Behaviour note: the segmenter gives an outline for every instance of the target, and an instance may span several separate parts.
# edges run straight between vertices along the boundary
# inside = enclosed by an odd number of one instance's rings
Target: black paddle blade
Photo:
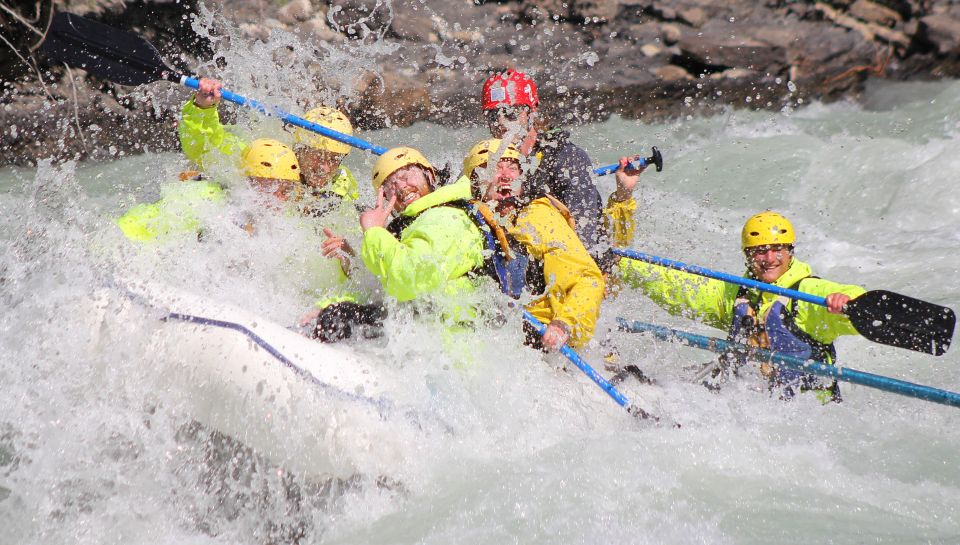
[[[945,353],[951,343],[956,321],[955,313],[951,309],[888,291],[877,290],[866,293],[850,301],[845,308],[845,312],[858,332],[865,337],[875,342],[939,356]]]
[[[164,63],[159,53],[151,44],[136,34],[118,29],[68,13],[58,13],[54,18],[42,48],[47,55],[72,67],[80,68],[97,77],[123,85],[139,85],[163,79],[176,73]]]
[[[657,172],[661,172],[663,169],[663,158],[661,153],[657,147],[652,147],[652,156],[647,159],[648,164],[652,162],[655,166]]]

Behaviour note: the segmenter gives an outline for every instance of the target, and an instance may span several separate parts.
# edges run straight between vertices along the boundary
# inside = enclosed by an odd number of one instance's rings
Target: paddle
[[[123,85],[139,85],[161,80],[172,81],[194,89],[199,89],[199,80],[179,73],[167,66],[154,46],[140,36],[69,13],[58,13],[54,18],[42,47],[43,51],[52,58],[75,68],[80,68],[97,77]],[[264,104],[224,89],[221,91],[223,99],[281,119],[285,122],[357,148],[381,155],[388,150],[358,138],[338,132],[288,113],[277,107]]]
[[[866,293],[850,301],[843,309],[856,331],[871,341],[939,356],[945,353],[950,346],[956,322],[955,312],[949,308],[884,290],[867,291]],[[749,279],[631,250],[613,249],[613,253],[624,257],[752,288],[827,307],[825,298]]]
[[[952,392],[888,377],[860,371],[845,367],[841,368],[818,361],[808,360],[724,340],[690,333],[646,323],[617,318],[620,330],[630,332],[649,332],[664,340],[678,340],[684,344],[720,354],[732,352],[745,356],[749,360],[760,362],[767,362],[801,372],[827,377],[905,396],[950,406],[960,408],[960,393]]]
[[[663,160],[661,152],[656,147],[652,147],[652,156],[647,158],[640,158],[630,162],[628,167],[637,170],[641,169],[652,163],[655,165],[657,173],[663,171]],[[619,163],[596,168],[593,172],[597,175],[605,175],[614,172],[619,169]]]
[[[641,408],[633,404],[608,381],[587,363],[570,347],[565,344],[559,350],[568,360],[576,366],[630,414],[641,419],[651,419],[659,422],[659,418],[652,415]],[[539,332],[542,336],[546,330],[546,326],[527,311],[523,311],[523,318]]]

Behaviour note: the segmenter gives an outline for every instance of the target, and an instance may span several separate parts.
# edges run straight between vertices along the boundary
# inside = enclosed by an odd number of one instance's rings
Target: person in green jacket
[[[191,179],[164,186],[161,190],[162,197],[159,201],[135,205],[115,221],[127,239],[138,242],[158,241],[172,235],[190,233],[202,234],[202,217],[204,213],[220,207],[227,198],[226,190],[219,184],[201,179]],[[292,150],[280,142],[270,139],[257,139],[241,152],[241,166],[250,186],[262,196],[266,206],[276,206],[295,197],[300,181],[300,166]],[[242,227],[252,232],[252,222],[247,222]]]
[[[792,224],[779,213],[767,211],[752,216],[744,225],[741,239],[747,267],[745,277],[826,298],[827,307],[800,301],[630,259],[622,259],[619,265],[623,280],[628,286],[638,289],[670,313],[693,318],[728,332],[731,340],[796,357],[834,363],[837,357],[833,343],[841,335],[858,334],[843,312],[844,304],[866,292],[862,287],[837,283],[814,276],[810,266],[794,256],[796,237]],[[769,382],[771,391],[779,391],[781,398],[788,399],[800,392],[813,390],[821,401],[840,401],[840,392],[835,381],[827,383],[817,376],[763,364],[759,371]],[[738,362],[721,361],[718,372],[733,364],[735,372]]]
[[[359,215],[363,235],[360,256],[365,266],[380,282],[386,294],[401,302],[429,299],[441,316],[454,323],[469,322],[474,318],[471,306],[459,300],[474,290],[475,280],[467,275],[484,266],[484,238],[478,227],[464,209],[463,204],[472,197],[469,179],[463,178],[450,185],[436,188],[436,170],[419,151],[408,147],[390,149],[378,159],[373,169],[372,184],[377,193],[377,205]],[[344,303],[329,306],[319,314],[314,336],[328,342],[350,337],[350,323],[377,324],[385,315],[382,305],[359,305]]]
[[[320,216],[331,207],[330,203],[321,202],[330,195],[353,202],[358,198],[357,183],[350,171],[340,163],[352,149],[347,145],[297,127],[293,132],[295,143],[293,148],[302,169],[303,180],[309,190],[302,195],[304,212]],[[180,142],[186,156],[203,170],[215,158],[211,156],[216,150],[221,156],[235,157],[248,146],[241,138],[221,124],[217,107],[221,99],[221,83],[216,79],[202,78],[199,83],[199,90],[183,105],[178,129]],[[329,107],[317,107],[304,114],[304,119],[344,134],[353,134],[353,129],[349,119],[342,113]]]

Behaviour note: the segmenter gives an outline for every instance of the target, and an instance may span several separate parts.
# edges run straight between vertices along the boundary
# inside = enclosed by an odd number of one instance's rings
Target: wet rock
[[[573,16],[581,19],[595,23],[611,21],[617,17],[620,11],[622,2],[614,0],[579,0],[575,2],[571,2],[573,9]]]
[[[692,73],[714,73],[730,68],[744,68],[761,72],[776,72],[786,64],[786,55],[783,48],[759,41],[746,36],[732,35],[721,27],[707,27],[701,32],[684,32],[678,43],[682,53],[673,63],[683,66]]]
[[[259,24],[248,23],[244,23],[237,26],[243,36],[251,40],[266,42],[269,38],[270,32],[267,28]]]
[[[403,40],[434,43],[439,41],[439,34],[435,31],[433,18],[431,13],[420,2],[407,0],[393,2],[393,19],[390,25],[390,31],[392,35]]]
[[[931,15],[920,19],[917,31],[917,38],[934,46],[940,55],[955,55],[960,54],[960,19],[950,17],[942,15]]]
[[[344,34],[349,38],[363,38],[370,33],[379,33],[386,29],[390,22],[391,10],[390,5],[378,0],[331,0],[327,12],[327,18],[334,30]]]
[[[313,12],[313,7],[310,0],[290,0],[287,4],[280,8],[277,13],[277,19],[286,24],[295,24],[309,19]]]
[[[849,14],[863,21],[874,23],[888,27],[893,27],[901,21],[901,16],[897,11],[867,0],[857,0],[849,8]]]
[[[331,42],[342,41],[345,36],[332,30],[327,23],[325,14],[316,14],[308,20],[303,22],[300,26],[301,32],[307,35],[312,39],[316,41]]]
[[[649,43],[641,45],[640,50],[643,55],[647,57],[654,57],[660,54],[664,51],[662,47]]]
[[[431,96],[423,79],[413,74],[405,75],[386,71],[382,77],[366,88],[364,93],[360,98],[358,106],[352,110],[351,117],[359,124],[367,128],[382,128],[395,125],[406,126],[420,119],[424,119],[430,116],[432,108]]]
[[[455,125],[476,123],[480,82],[490,73],[513,67],[529,72],[539,84],[544,107],[560,122],[582,122],[616,113],[650,119],[715,111],[730,105],[776,109],[797,98],[828,100],[859,95],[866,77],[924,78],[960,75],[960,6],[945,0],[507,0],[478,2],[473,0],[299,0],[253,3],[243,0],[216,0],[239,33],[230,39],[270,42],[272,30],[294,31],[324,45],[321,50],[365,56],[362,69],[346,77],[339,90],[328,74],[316,83],[341,98],[361,129],[408,124],[422,118]],[[176,148],[174,122],[185,91],[165,82],[142,88],[149,95],[159,88],[175,99],[163,104],[158,94],[149,100],[129,102],[130,91],[92,80],[74,89],[59,66],[40,64],[51,97],[41,92],[34,71],[4,47],[0,47],[0,115],[0,161],[21,163],[54,151],[60,157],[98,157],[137,150],[133,145]],[[212,61],[214,52],[199,43],[183,11],[198,0],[85,0],[80,3],[54,0],[56,7],[87,12],[114,26],[132,27],[154,42],[171,62],[182,62],[185,71]],[[10,35],[4,26],[4,35],[19,47],[33,45],[29,30]],[[796,90],[787,93],[777,79],[794,82]],[[181,51],[201,56],[181,59]],[[85,80],[75,71],[74,82]]]
[[[664,43],[668,45],[678,44],[682,36],[682,31],[678,25],[670,24],[661,25],[661,36]]]
[[[669,82],[683,80],[692,80],[695,78],[682,67],[670,64],[660,67],[655,72],[656,77],[661,80]]]
[[[677,12],[677,18],[681,21],[695,28],[698,28],[704,25],[708,20],[708,16],[704,10],[698,7],[692,7],[694,8],[684,9]]]

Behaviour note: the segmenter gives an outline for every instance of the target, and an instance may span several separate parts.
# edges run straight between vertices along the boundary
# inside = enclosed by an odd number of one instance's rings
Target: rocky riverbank
[[[156,45],[179,68],[212,67],[207,76],[231,69],[227,58],[215,59],[221,37],[250,44],[275,42],[279,33],[289,33],[327,53],[348,57],[362,51],[367,62],[338,92],[341,104],[362,130],[429,120],[449,124],[472,124],[478,119],[480,82],[491,72],[514,66],[533,75],[540,84],[544,109],[558,125],[585,122],[615,114],[647,120],[712,112],[725,107],[777,110],[819,100],[856,99],[868,77],[894,79],[934,79],[960,76],[960,7],[947,0],[835,0],[831,1],[747,0],[530,0],[490,2],[467,0],[323,0],[255,1],[223,0],[206,4],[218,16],[207,37],[197,38],[189,19],[199,8],[192,0],[56,0],[55,9],[81,13],[120,28],[134,29]],[[175,126],[178,107],[187,93],[160,82],[135,90],[88,78],[83,72],[50,65],[37,48],[49,17],[49,7],[40,2],[34,7],[0,11],[0,28],[7,37],[0,58],[2,89],[0,96],[0,164],[30,164],[43,157],[94,159],[158,149],[176,149]],[[303,70],[321,80],[322,68],[307,65]]]

